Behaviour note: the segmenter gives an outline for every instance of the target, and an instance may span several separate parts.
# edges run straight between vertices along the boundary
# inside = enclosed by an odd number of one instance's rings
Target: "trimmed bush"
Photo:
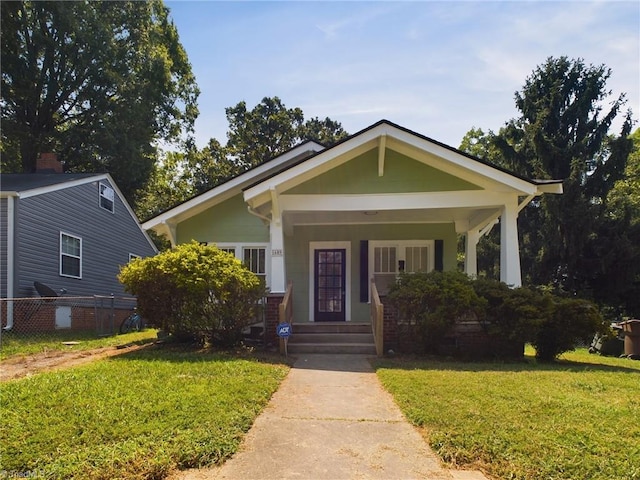
[[[504,283],[487,279],[472,279],[460,272],[431,272],[414,274],[403,274],[391,288],[387,298],[390,304],[398,313],[398,319],[414,325],[426,353],[438,353],[446,343],[446,338],[460,336],[466,321],[476,321],[481,324],[486,335],[487,349],[494,356],[514,356],[518,345],[520,350],[527,342],[534,344],[538,360],[550,361],[597,333],[605,333],[607,328],[598,309],[593,303],[579,299],[566,299],[525,287],[511,288]]]
[[[608,330],[598,309],[592,302],[580,299],[567,299],[549,295],[545,295],[549,300],[550,307],[547,314],[543,320],[531,342],[536,350],[536,358],[543,361],[550,361],[556,359],[560,354],[574,349],[577,344],[597,333],[605,334]]]
[[[391,287],[387,298],[393,307],[397,310],[399,318],[411,324],[416,325],[426,352],[431,353],[437,353],[438,348],[442,343],[446,334],[450,332],[456,321],[461,318],[469,318],[473,320],[481,320],[484,314],[486,301],[478,297],[473,288],[469,277],[461,272],[444,272],[434,271],[429,273],[402,274],[396,283]]]
[[[266,292],[259,277],[250,271],[235,257],[214,247],[192,242],[181,245],[152,257],[137,259],[122,268],[118,277],[128,292],[137,296],[139,312],[149,322],[178,338],[189,338],[224,346],[232,346],[242,340],[242,330],[254,321],[258,302]]]
[[[485,324],[489,334],[506,340],[521,343],[528,342],[533,338],[547,313],[549,308],[548,301],[536,291],[525,287],[511,288],[503,282],[484,278],[480,278],[472,282],[473,287],[478,296],[485,299],[487,303],[485,314]]]

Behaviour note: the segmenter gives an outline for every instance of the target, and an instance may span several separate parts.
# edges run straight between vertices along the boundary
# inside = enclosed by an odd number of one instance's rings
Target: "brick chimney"
[[[53,153],[41,153],[36,163],[36,173],[63,173],[62,163],[58,161],[57,154]]]

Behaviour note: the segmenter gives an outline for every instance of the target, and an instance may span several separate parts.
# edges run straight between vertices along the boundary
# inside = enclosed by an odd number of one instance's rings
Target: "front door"
[[[315,321],[346,321],[345,312],[346,308],[345,295],[346,249],[316,249],[314,252],[314,315]]]

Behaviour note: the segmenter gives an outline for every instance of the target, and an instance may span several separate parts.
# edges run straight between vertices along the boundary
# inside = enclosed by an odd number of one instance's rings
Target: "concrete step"
[[[365,343],[374,344],[373,333],[301,333],[295,329],[288,342],[297,344],[302,343],[353,343]]]
[[[366,343],[341,343],[337,344],[325,343],[293,343],[293,345],[289,339],[287,350],[289,354],[309,354],[313,353],[322,354],[357,354],[376,355],[375,345]]]
[[[337,322],[336,322],[308,322],[304,323],[295,323],[291,326],[294,333],[370,333],[373,331],[370,323]]]

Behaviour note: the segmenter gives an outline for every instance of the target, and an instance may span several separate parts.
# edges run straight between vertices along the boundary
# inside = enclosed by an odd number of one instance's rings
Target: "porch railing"
[[[288,323],[292,326],[293,314],[293,287],[292,282],[289,282],[284,296],[282,301],[279,306],[279,323]],[[283,338],[279,338],[279,347],[280,353],[286,353],[285,348],[285,343]]]
[[[371,302],[370,313],[375,345],[376,349],[376,353],[379,357],[383,355],[384,342],[383,344],[384,336],[384,306],[381,302],[374,279],[371,282]]]

